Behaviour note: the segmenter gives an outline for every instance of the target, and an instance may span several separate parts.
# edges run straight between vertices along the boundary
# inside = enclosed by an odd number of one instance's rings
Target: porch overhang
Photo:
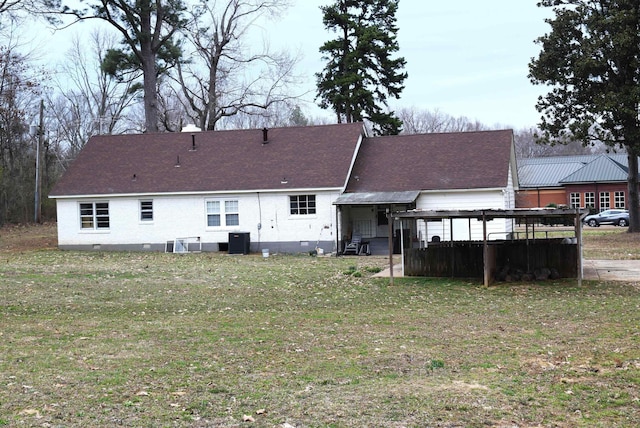
[[[420,190],[415,190],[413,191],[387,192],[368,192],[346,193],[339,196],[333,203],[335,205],[378,205],[401,204],[409,204],[414,203],[420,194]]]

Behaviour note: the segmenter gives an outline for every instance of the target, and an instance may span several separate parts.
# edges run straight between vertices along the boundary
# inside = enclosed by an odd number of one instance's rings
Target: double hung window
[[[82,230],[92,230],[109,229],[110,225],[109,212],[109,202],[91,202],[89,203],[80,203],[79,210],[80,208],[80,225]]]
[[[216,227],[239,226],[239,207],[238,200],[208,200],[206,203],[207,227]]]

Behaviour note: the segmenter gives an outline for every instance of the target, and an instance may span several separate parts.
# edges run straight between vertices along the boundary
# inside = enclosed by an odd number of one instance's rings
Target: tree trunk
[[[150,10],[140,14],[141,34],[148,36],[140,40],[140,61],[142,65],[143,75],[144,104],[145,116],[145,127],[146,132],[158,132],[158,119],[157,86],[156,51],[153,45],[155,39],[151,35],[151,13]]]
[[[628,232],[636,233],[640,232],[640,205],[639,196],[638,173],[638,157],[633,148],[627,146],[628,152],[628,168],[629,166],[628,175],[628,206],[630,219]]]
[[[146,132],[158,132],[158,117],[157,94],[157,79],[154,61],[151,61],[151,67],[146,62],[143,64],[144,74],[144,98],[145,124]]]

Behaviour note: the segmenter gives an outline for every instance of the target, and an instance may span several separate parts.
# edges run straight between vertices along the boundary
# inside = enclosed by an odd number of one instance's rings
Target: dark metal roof
[[[362,205],[385,204],[407,204],[415,202],[420,193],[419,189],[414,191],[394,192],[372,192],[350,193],[342,194],[334,203],[334,205]]]

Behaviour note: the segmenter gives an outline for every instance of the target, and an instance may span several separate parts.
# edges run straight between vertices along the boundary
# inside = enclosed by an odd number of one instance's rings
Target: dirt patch
[[[37,225],[31,224],[6,225],[0,228],[0,252],[6,252],[45,249],[53,249],[57,248],[57,234],[56,223],[46,223]]]

